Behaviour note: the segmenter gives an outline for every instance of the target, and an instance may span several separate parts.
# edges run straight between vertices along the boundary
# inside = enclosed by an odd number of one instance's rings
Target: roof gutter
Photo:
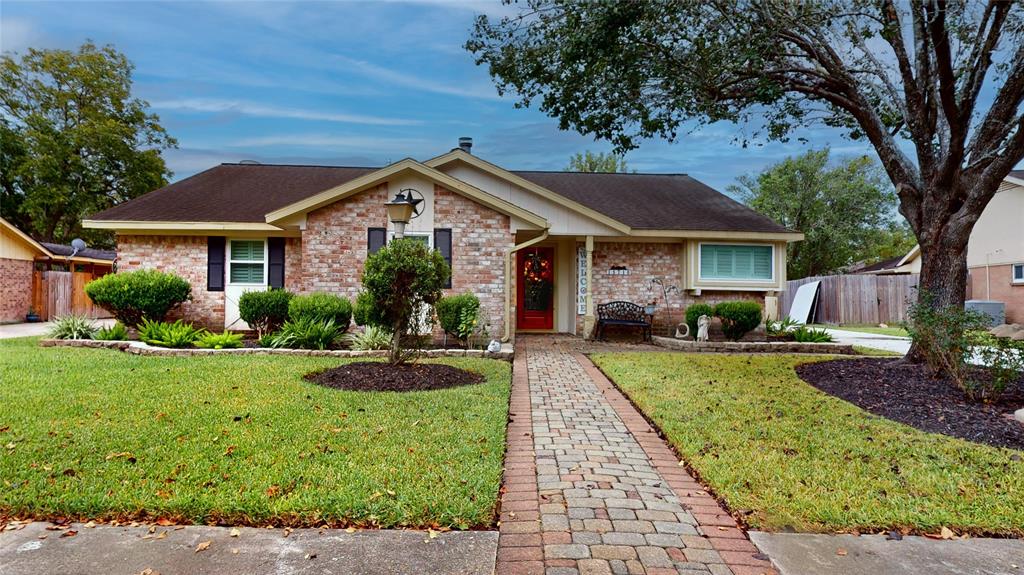
[[[520,250],[534,245],[547,239],[549,235],[548,228],[545,228],[540,236],[526,241],[520,244],[514,246],[505,254],[505,276],[504,280],[505,298],[505,311],[504,334],[501,341],[508,342],[511,338],[511,327],[512,319],[511,296],[512,260],[512,254]]]

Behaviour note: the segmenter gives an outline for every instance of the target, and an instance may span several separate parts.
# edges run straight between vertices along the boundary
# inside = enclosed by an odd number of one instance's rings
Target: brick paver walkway
[[[681,467],[676,457],[632,406],[582,354],[555,346],[544,348],[527,344],[517,350],[506,471],[506,490],[503,496],[497,574],[550,575],[630,574],[728,575],[775,574],[769,563],[710,495]]]

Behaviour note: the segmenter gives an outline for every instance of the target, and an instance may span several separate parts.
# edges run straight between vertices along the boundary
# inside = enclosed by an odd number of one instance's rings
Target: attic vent
[[[246,159],[247,160],[242,160],[238,162],[239,164],[246,165],[258,165],[262,164],[259,161]]]

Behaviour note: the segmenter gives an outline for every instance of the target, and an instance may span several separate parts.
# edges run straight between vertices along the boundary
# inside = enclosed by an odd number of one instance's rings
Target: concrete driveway
[[[23,337],[43,336],[47,333],[52,325],[52,322],[40,322],[36,323],[26,323],[4,324],[0,325],[0,339]],[[109,326],[114,324],[116,320],[110,319],[99,319],[94,321],[98,326],[103,327]]]

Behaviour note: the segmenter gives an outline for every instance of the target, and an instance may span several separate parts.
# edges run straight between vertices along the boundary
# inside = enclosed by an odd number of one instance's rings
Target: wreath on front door
[[[550,296],[553,287],[551,262],[536,252],[527,256],[523,271],[524,280],[525,304],[526,309],[537,311],[547,310],[549,306]]]

